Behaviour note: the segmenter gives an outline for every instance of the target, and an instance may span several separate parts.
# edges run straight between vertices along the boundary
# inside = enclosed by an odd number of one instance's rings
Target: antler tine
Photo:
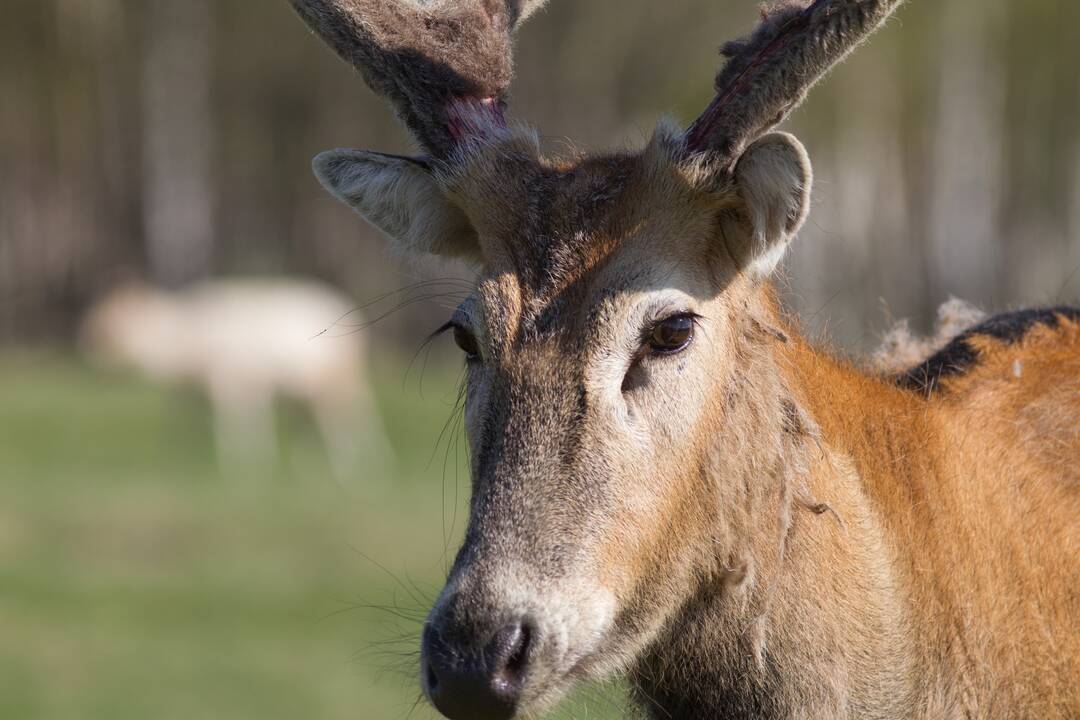
[[[690,152],[712,151],[730,170],[747,146],[780,122],[802,102],[811,87],[881,25],[904,0],[816,0],[808,5],[807,0],[785,0],[762,8],[763,21],[747,38],[725,44],[721,52],[728,60],[716,79],[717,95],[705,111],[686,132],[686,145]]]
[[[447,159],[464,140],[505,125],[504,113],[505,97],[512,75],[512,33],[521,22],[543,4],[542,0],[290,0],[298,15],[344,59],[358,69],[370,87],[393,102],[400,117],[427,151],[439,159]]]

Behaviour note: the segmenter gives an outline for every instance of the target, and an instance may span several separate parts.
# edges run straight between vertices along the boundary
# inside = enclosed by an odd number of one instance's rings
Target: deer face
[[[810,184],[809,164],[801,147],[790,135],[766,134],[800,103],[811,86],[882,23],[902,0],[780,0],[767,6],[757,31],[722,48],[729,60],[716,78],[717,95],[684,134],[662,128],[643,154],[552,162],[540,156],[535,140],[507,128],[503,112],[512,69],[512,35],[544,0],[464,0],[430,3],[378,0],[290,0],[301,16],[391,104],[433,160],[413,160],[354,150],[320,155],[315,168],[325,186],[388,235],[402,251],[468,258],[481,268],[477,290],[450,322],[469,362],[466,416],[473,468],[472,512],[464,544],[425,628],[422,676],[427,696],[449,718],[508,718],[544,707],[579,679],[629,665],[693,591],[707,582],[754,520],[737,511],[763,465],[753,448],[773,444],[766,398],[780,398],[779,388],[759,388],[745,374],[758,358],[749,339],[763,300],[756,286],[773,270],[806,214]]]
[[[630,663],[700,580],[726,561],[724,506],[736,490],[717,477],[716,434],[725,432],[725,399],[738,373],[739,336],[753,311],[754,288],[775,264],[804,216],[810,184],[806,154],[790,135],[769,135],[751,148],[730,175],[683,158],[678,137],[662,129],[642,154],[558,163],[546,161],[529,139],[515,134],[480,148],[452,171],[430,172],[409,161],[349,151],[320,156],[316,168],[327,187],[389,233],[403,248],[473,257],[481,266],[477,288],[449,322],[468,364],[465,415],[472,460],[473,491],[468,531],[445,588],[425,625],[422,680],[430,699],[450,718],[508,717],[552,702],[579,678],[600,675]]]

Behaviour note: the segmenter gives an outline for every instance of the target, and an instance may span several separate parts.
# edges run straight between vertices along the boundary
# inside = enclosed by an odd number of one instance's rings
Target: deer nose
[[[515,622],[500,629],[478,655],[455,647],[445,641],[435,626],[425,627],[423,638],[423,679],[428,696],[439,712],[451,720],[509,720],[515,716],[528,668],[532,632],[526,623]]]

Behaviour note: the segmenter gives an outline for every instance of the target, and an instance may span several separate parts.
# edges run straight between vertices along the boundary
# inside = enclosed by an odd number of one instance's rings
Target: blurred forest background
[[[455,407],[459,357],[445,342],[408,370],[417,346],[448,315],[448,303],[424,278],[469,277],[465,268],[402,266],[389,258],[374,231],[323,193],[308,169],[313,154],[342,144],[409,153],[412,145],[388,109],[294,17],[285,0],[5,0],[0,33],[0,718],[433,718],[416,700],[415,656],[418,621],[439,585],[460,529],[467,487]],[[938,305],[954,294],[988,309],[1077,300],[1080,286],[1080,4],[1063,0],[912,0],[877,38],[831,76],[786,126],[805,141],[817,170],[813,214],[787,263],[782,285],[809,332],[857,353],[872,348],[893,317],[926,330]],[[375,396],[397,460],[372,461],[352,488],[334,485],[304,410],[287,404],[277,411],[281,456],[262,482],[242,488],[224,481],[214,460],[211,408],[200,394],[86,364],[74,351],[77,326],[89,306],[116,282],[138,277],[174,289],[215,276],[303,276],[335,285],[371,319],[388,316],[366,331]],[[665,113],[687,124],[709,102],[720,41],[748,31],[757,17],[754,0],[554,0],[521,31],[511,115],[536,124],[551,147],[616,148],[641,145]],[[625,717],[617,689],[588,691],[563,717]]]
[[[292,15],[287,3],[226,0],[6,0],[0,44],[0,338],[5,344],[64,339],[88,301],[120,275],[140,275],[171,286],[220,273],[296,273],[328,279],[363,302],[407,284],[415,273],[391,270],[376,234],[324,194],[307,169],[314,153],[343,144],[406,152],[411,145],[388,109]],[[1080,5],[1062,0],[942,0],[913,2],[873,42],[833,74],[789,124],[812,153],[817,178],[814,212],[787,267],[793,304],[817,330],[828,316],[830,336],[852,349],[871,346],[885,323],[883,308],[923,326],[950,293],[990,308],[1080,296],[1080,170]],[[751,27],[757,9],[751,0],[691,0],[659,4],[642,0],[554,2],[520,34],[512,114],[535,124],[556,148],[567,138],[586,149],[639,146],[664,113],[688,123],[709,101],[719,42]],[[380,337],[414,344],[418,318],[430,325],[445,312],[429,303],[384,324]]]

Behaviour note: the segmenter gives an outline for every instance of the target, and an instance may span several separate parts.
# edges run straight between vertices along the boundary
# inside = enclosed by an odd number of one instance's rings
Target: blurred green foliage
[[[437,717],[418,700],[416,667],[420,623],[439,587],[463,528],[467,481],[452,430],[435,446],[456,397],[456,371],[438,363],[426,369],[421,393],[418,367],[405,383],[398,358],[378,364],[380,397],[399,460],[397,471],[379,467],[343,490],[332,481],[317,437],[297,408],[283,406],[278,414],[282,449],[277,471],[268,477],[220,478],[213,458],[208,411],[202,399],[181,389],[163,390],[124,375],[104,374],[50,355],[0,357],[0,676],[0,717],[23,720],[173,718],[284,719]],[[571,703],[561,717],[623,717],[607,696],[591,690],[591,701]]]

